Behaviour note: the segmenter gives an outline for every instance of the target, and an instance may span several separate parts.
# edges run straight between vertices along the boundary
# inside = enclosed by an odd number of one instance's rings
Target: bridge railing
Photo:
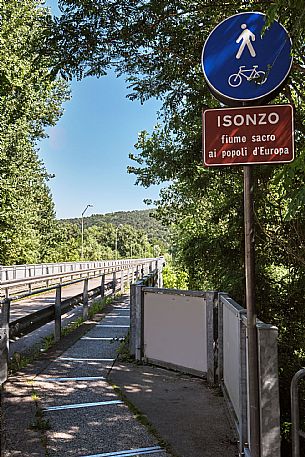
[[[31,278],[49,275],[56,275],[64,273],[68,273],[87,270],[96,270],[111,267],[134,264],[142,261],[146,261],[149,259],[122,259],[118,260],[107,260],[93,261],[73,262],[51,263],[32,264],[4,266],[0,265],[0,283],[9,282],[16,280],[31,279]]]
[[[64,264],[51,264],[35,265],[36,269],[31,273],[31,269],[22,270],[24,266],[20,266],[4,267],[9,269],[5,270],[5,276],[19,276],[19,278],[5,280],[0,283],[0,296],[8,296],[12,294],[14,290],[19,292],[23,290],[26,297],[26,292],[31,293],[37,287],[41,288],[44,283],[46,288],[58,280],[61,282],[70,281],[77,278],[89,277],[94,277],[106,273],[110,273],[115,271],[119,271],[123,268],[127,269],[136,266],[139,271],[142,271],[145,265],[156,262],[155,259],[126,259],[122,260],[93,262]],[[49,265],[52,265],[52,268],[45,268]],[[40,274],[43,270],[44,274]]]
[[[87,320],[88,316],[89,300],[100,296],[102,297],[124,291],[125,285],[137,280],[155,275],[161,260],[159,259],[137,259],[130,261],[114,261],[111,266],[109,261],[106,266],[98,266],[99,274],[95,275],[95,279],[100,278],[100,282],[99,286],[89,290],[89,276],[61,284],[62,274],[56,276],[60,278],[56,284],[48,287],[40,288],[13,296],[8,293],[5,299],[1,300],[0,329],[0,385],[7,379],[8,361],[9,338],[17,337],[21,337],[31,332],[49,322],[54,321],[55,325],[54,332],[55,342],[61,338],[61,316],[78,304],[82,303],[83,307],[83,318]],[[23,298],[46,292],[52,290],[56,293],[53,304],[43,307],[37,311],[28,314],[16,320],[10,321],[10,311],[12,303]],[[83,292],[66,299],[62,299],[62,289],[69,285],[83,282]],[[41,283],[41,276],[30,279],[17,280],[17,283]],[[9,290],[7,282],[3,287]],[[12,285],[16,287],[16,281],[12,281]]]

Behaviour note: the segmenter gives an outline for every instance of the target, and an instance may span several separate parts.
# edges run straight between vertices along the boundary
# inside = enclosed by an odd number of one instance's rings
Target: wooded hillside
[[[144,210],[124,211],[102,214],[94,214],[84,218],[84,227],[88,228],[92,226],[99,226],[105,223],[112,224],[117,227],[120,225],[129,225],[138,230],[145,231],[149,241],[158,240],[168,245],[169,239],[169,230],[167,226],[165,226],[152,215],[156,214],[156,210],[151,210]],[[81,223],[81,218],[73,218],[71,219],[64,219],[60,221],[80,225]]]

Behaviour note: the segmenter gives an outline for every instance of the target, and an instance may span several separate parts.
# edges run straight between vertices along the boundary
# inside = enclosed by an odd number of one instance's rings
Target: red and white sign
[[[265,106],[207,110],[203,111],[203,144],[204,164],[209,167],[215,166],[258,164],[266,164],[287,163],[293,161],[294,157],[293,107],[289,105],[269,105]]]

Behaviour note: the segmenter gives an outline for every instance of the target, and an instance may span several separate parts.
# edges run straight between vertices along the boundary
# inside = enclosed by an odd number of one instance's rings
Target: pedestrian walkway
[[[118,397],[107,376],[116,358],[120,346],[129,329],[129,302],[126,296],[113,304],[110,312],[66,350],[60,353],[42,370],[36,367],[36,375],[19,376],[9,381],[4,393],[4,405],[6,434],[10,436],[1,455],[5,457],[70,457],[139,457],[143,455],[158,457],[169,457],[173,454],[158,439],[143,425],[138,421],[125,403]],[[138,409],[149,416],[152,409],[154,428],[158,431],[158,411],[163,416],[162,405],[168,412],[166,416],[171,422],[172,435],[177,435],[190,451],[190,455],[196,456],[191,450],[192,443],[191,438],[197,432],[197,445],[201,452],[197,455],[209,456],[209,442],[200,442],[201,431],[204,426],[200,420],[200,409],[192,412],[183,401],[183,395],[187,386],[196,390],[194,398],[195,404],[199,404],[196,396],[202,392],[202,385],[196,385],[183,377],[183,384],[176,390],[179,383],[177,375],[174,382],[162,372],[153,372],[151,368],[144,369],[133,381],[132,365],[116,364],[113,372],[119,385],[126,381],[121,390],[136,394],[141,388],[140,377],[144,375],[145,384],[142,388],[143,392],[154,392],[157,408],[153,408],[154,398],[150,394],[150,408],[146,399],[135,399]],[[227,442],[216,444],[219,454],[227,457],[235,455],[232,450],[230,454]],[[181,407],[195,418],[190,430],[188,415],[183,416],[175,422],[175,412],[180,415]],[[215,416],[223,406],[216,397],[215,404],[210,397],[209,411],[216,405]],[[189,455],[186,451],[179,452],[179,444],[173,455],[183,457]],[[182,425],[183,420],[186,426],[179,433],[178,424]],[[168,404],[166,402],[168,388],[171,392]],[[226,424],[226,431],[220,438],[223,442],[228,428]],[[36,426],[32,429],[28,426],[29,421]],[[222,415],[218,422],[227,421]],[[162,389],[162,397],[158,399],[158,394]],[[212,435],[212,440],[217,441],[218,437]],[[165,433],[164,424],[160,431]],[[207,422],[206,427],[210,429],[211,425]],[[156,384],[157,376],[161,379]],[[199,401],[204,403],[204,397]]]
[[[165,457],[166,453],[162,450],[156,441],[134,417],[127,407],[116,395],[113,389],[106,381],[107,373],[115,359],[121,342],[127,334],[129,326],[129,305],[126,299],[113,306],[113,312],[109,314],[75,344],[54,361],[45,371],[35,378],[33,388],[40,399],[44,418],[48,421],[50,429],[47,433],[47,448],[49,456],[80,456],[85,457],[136,456],[144,454],[153,454],[157,457]]]

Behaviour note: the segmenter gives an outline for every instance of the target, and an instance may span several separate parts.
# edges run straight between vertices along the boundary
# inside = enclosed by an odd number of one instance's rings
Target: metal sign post
[[[247,318],[248,354],[248,377],[250,426],[250,443],[251,457],[259,457],[260,453],[260,432],[259,405],[258,366],[257,334],[256,323],[257,317],[255,299],[255,245],[254,222],[253,213],[254,215],[253,181],[252,170],[251,166],[247,165],[243,167],[244,173],[244,217],[245,239],[245,268],[246,290]]]
[[[206,82],[213,95],[227,106],[252,106],[246,112],[243,107],[230,110],[207,110],[203,117],[203,126],[204,162],[206,166],[244,165],[244,215],[245,237],[245,264],[248,352],[248,372],[249,440],[251,457],[260,457],[260,416],[258,359],[255,294],[255,257],[253,205],[253,182],[251,164],[288,162],[294,159],[293,142],[292,107],[281,108],[254,106],[260,103],[267,103],[274,98],[281,88],[289,74],[292,65],[291,40],[285,28],[275,20],[266,30],[266,15],[260,12],[244,12],[232,16],[224,20],[213,29],[205,43],[202,54],[202,66]]]

